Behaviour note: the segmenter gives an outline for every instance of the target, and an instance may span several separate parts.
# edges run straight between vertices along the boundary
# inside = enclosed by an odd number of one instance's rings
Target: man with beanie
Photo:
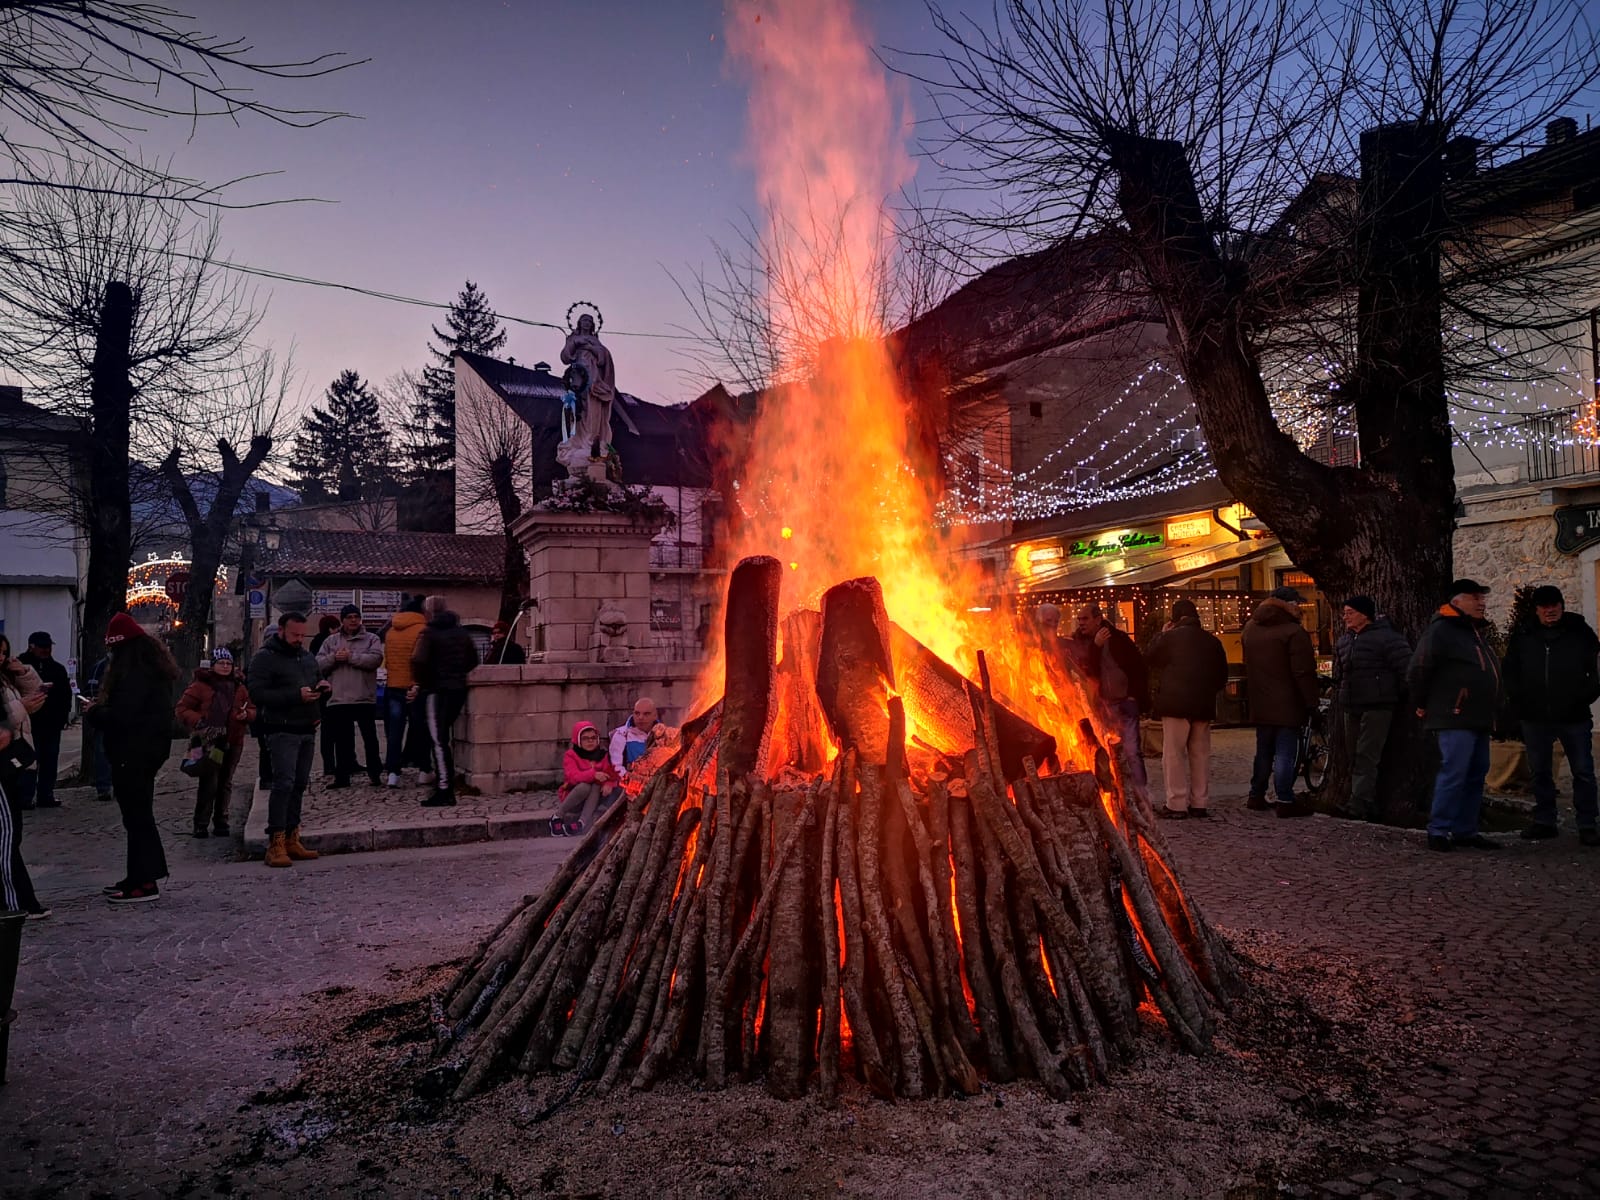
[[[1191,600],[1181,599],[1172,604],[1170,625],[1154,640],[1146,660],[1156,677],[1153,698],[1154,714],[1163,721],[1163,771],[1167,802],[1156,810],[1159,817],[1177,819],[1209,816],[1209,757],[1217,694],[1226,686],[1228,675],[1227,654],[1220,640],[1201,626],[1197,607]]]
[[[1597,791],[1592,742],[1593,725],[1590,707],[1600,695],[1600,638],[1580,615],[1565,611],[1562,591],[1547,583],[1532,590],[1533,618],[1512,631],[1503,665],[1504,684],[1510,713],[1520,722],[1532,780],[1535,805],[1532,823],[1520,834],[1524,840],[1540,840],[1557,837],[1556,789],[1553,776],[1553,745],[1559,739],[1572,774],[1572,796],[1581,844],[1600,847],[1600,830],[1597,826]]]
[[[299,839],[303,796],[309,781],[321,702],[332,686],[320,678],[315,658],[305,649],[306,617],[294,611],[279,617],[277,633],[267,639],[252,660],[247,681],[250,698],[257,705],[259,725],[265,731],[272,762],[272,784],[269,796],[267,832],[270,841],[265,860],[269,867],[289,868],[293,861],[317,859],[318,853],[305,847]]]
[[[29,634],[26,652],[19,656],[21,662],[33,668],[39,677],[46,696],[43,706],[31,716],[32,744],[37,756],[37,779],[35,802],[36,808],[56,808],[62,806],[55,794],[62,734],[70,720],[72,705],[71,681],[64,666],[53,657],[53,639],[48,632],[40,631]]]
[[[1366,595],[1355,595],[1346,600],[1341,613],[1345,630],[1335,646],[1334,675],[1346,749],[1351,764],[1350,793],[1347,814],[1356,819],[1373,819],[1376,815],[1380,764],[1397,706],[1406,698],[1406,677],[1412,649],[1405,637],[1393,628],[1387,618],[1378,614],[1375,601]]]
[[[1449,600],[1439,608],[1419,641],[1408,671],[1408,689],[1418,718],[1436,737],[1441,757],[1427,830],[1429,848],[1438,852],[1464,848],[1495,850],[1500,847],[1478,831],[1484,784],[1490,763],[1490,738],[1500,698],[1500,663],[1486,640],[1485,597],[1489,588],[1465,577],[1451,582]]]
[[[1248,803],[1250,809],[1274,809],[1279,817],[1307,816],[1313,811],[1309,802],[1297,802],[1293,792],[1300,730],[1319,698],[1313,644],[1300,619],[1301,596],[1293,587],[1281,586],[1259,605],[1242,632],[1242,639],[1249,714],[1256,727],[1256,746]],[[1269,804],[1266,791],[1270,781],[1275,799]]]
[[[384,648],[377,635],[364,629],[360,609],[352,603],[341,608],[339,628],[324,641],[316,655],[318,669],[331,685],[325,712],[333,743],[334,788],[347,788],[356,769],[355,736],[357,726],[361,729],[368,778],[375,787],[381,785],[381,760],[376,731],[376,673],[384,658]]]

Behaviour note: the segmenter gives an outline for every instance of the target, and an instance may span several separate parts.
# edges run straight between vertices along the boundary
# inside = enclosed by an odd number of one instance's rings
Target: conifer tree
[[[360,498],[371,485],[385,485],[392,477],[391,437],[380,415],[378,398],[354,370],[343,370],[326,391],[323,404],[304,416],[291,456],[292,483],[307,502],[335,497],[348,500]]]
[[[508,336],[482,291],[469,279],[446,314],[445,329],[431,328],[435,340],[428,348],[432,362],[424,367],[419,399],[413,414],[412,434],[421,447],[413,484],[420,484],[426,495],[425,511],[410,526],[453,531],[455,500],[455,394],[453,359],[458,351],[492,356],[504,346]]]

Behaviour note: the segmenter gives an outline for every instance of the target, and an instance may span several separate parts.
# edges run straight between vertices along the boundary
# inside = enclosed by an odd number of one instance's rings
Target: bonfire
[[[884,1098],[974,1093],[987,1081],[1033,1078],[1056,1098],[1105,1080],[1143,1037],[1168,1037],[1188,1052],[1204,1052],[1238,978],[1231,956],[1180,882],[1145,795],[1099,732],[1072,680],[1057,673],[1042,645],[1033,650],[1056,694],[1057,720],[1077,704],[1079,722],[1047,732],[997,698],[983,653],[972,680],[889,620],[876,579],[849,579],[780,621],[781,562],[752,556],[733,570],[727,594],[722,696],[634,774],[632,795],[608,809],[544,891],[522,903],[478,948],[442,1000],[438,1024],[458,1055],[457,1097],[473,1094],[503,1072],[571,1072],[573,1081],[647,1088],[672,1069],[696,1073],[710,1087],[758,1077],[779,1098],[816,1091],[830,1104],[850,1077]]]

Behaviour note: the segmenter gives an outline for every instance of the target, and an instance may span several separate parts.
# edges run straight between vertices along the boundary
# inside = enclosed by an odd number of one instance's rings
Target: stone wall
[[[457,766],[469,785],[486,793],[557,786],[561,780],[561,761],[574,723],[588,719],[606,734],[627,719],[637,698],[647,696],[655,701],[665,723],[676,726],[688,718],[699,665],[683,663],[621,664],[577,663],[545,663],[520,666],[480,667],[470,675],[467,709],[455,728]]]
[[[1456,577],[1468,577],[1490,586],[1488,617],[1503,626],[1510,613],[1516,587],[1550,582],[1563,590],[1569,609],[1583,613],[1592,623],[1595,614],[1587,610],[1585,572],[1594,570],[1578,555],[1561,554],[1554,546],[1554,508],[1545,492],[1526,487],[1462,496],[1467,515],[1459,521],[1454,541],[1454,566]]]

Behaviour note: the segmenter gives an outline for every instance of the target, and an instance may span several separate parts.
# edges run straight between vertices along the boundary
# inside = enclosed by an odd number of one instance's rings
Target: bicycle
[[[1331,677],[1319,676],[1318,681],[1321,686],[1321,697],[1309,713],[1299,732],[1297,747],[1296,773],[1303,778],[1308,793],[1315,795],[1320,792],[1326,781],[1331,754],[1329,736],[1332,704]]]

